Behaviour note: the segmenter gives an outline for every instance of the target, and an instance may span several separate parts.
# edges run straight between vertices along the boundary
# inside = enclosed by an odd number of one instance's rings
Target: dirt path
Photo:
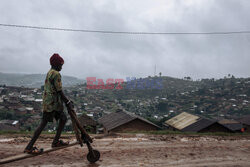
[[[87,149],[86,147],[75,146],[40,156],[11,163],[2,166],[71,166],[76,167],[80,166],[93,167],[116,167],[123,166],[127,167],[142,166],[152,166],[183,167],[250,167],[250,137],[220,137],[188,136],[160,136],[137,134],[139,135],[121,135],[114,137],[110,137],[99,139],[95,139],[93,146],[101,152],[101,159],[95,164],[89,164],[86,159]],[[21,153],[29,139],[24,137],[10,138],[7,136],[0,136],[0,158],[2,158]],[[52,140],[51,138],[43,138],[38,141],[38,145],[41,147],[49,147]]]

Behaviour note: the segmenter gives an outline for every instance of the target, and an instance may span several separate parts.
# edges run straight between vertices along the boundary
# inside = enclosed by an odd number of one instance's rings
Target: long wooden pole
[[[92,143],[94,141],[92,139],[81,125],[78,119],[77,118],[77,117],[74,110],[68,110],[68,112],[70,115],[73,123],[74,121],[76,125],[82,134],[84,134],[86,138],[88,141],[88,142]]]
[[[0,159],[0,164],[4,164],[9,163],[11,162],[20,160],[28,158],[37,156],[47,153],[62,149],[73,146],[79,144],[79,142],[77,141],[73,141],[75,142],[71,142],[69,145],[60,147],[49,148],[44,150],[41,154],[29,154],[25,153],[14,156],[9,157],[2,159]]]
[[[58,147],[45,149],[42,153],[38,154],[29,154],[25,153],[14,156],[9,157],[2,159],[0,159],[0,165],[20,160],[37,156],[47,153],[62,149],[73,146],[79,144],[82,146],[83,144],[83,142],[80,136],[80,132],[83,133],[89,142],[92,143],[92,139],[81,125],[76,115],[74,110],[69,110],[71,111],[68,111],[70,115],[72,122],[72,126],[75,132],[76,137],[77,141],[73,142],[72,141],[69,145],[65,146]],[[89,144],[88,147],[89,149]]]

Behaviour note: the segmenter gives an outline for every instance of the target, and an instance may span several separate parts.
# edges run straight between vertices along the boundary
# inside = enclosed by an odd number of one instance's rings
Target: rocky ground
[[[118,134],[104,137],[97,136],[92,145],[101,152],[101,158],[97,163],[91,164],[86,160],[87,150],[86,146],[81,147],[77,145],[72,147],[41,155],[36,157],[31,158],[10,163],[3,166],[50,166],[95,167],[118,167],[157,166],[161,167],[165,166],[170,167],[250,167],[250,136],[212,136],[168,135],[155,135],[133,134]],[[21,153],[29,140],[29,135],[28,137],[21,135],[0,135],[0,158],[16,155]],[[45,148],[49,147],[52,140],[52,135],[42,135],[39,139],[36,145]],[[74,140],[74,136],[63,136],[64,140]]]

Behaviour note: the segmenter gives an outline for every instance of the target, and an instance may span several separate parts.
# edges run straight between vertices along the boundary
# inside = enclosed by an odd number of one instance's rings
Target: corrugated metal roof
[[[166,121],[165,123],[179,130],[180,130],[196,122],[197,122],[200,117],[184,112],[182,112],[182,113]]]
[[[225,119],[221,120],[217,123],[219,123],[225,127],[231,130],[232,131],[240,131],[243,127],[243,125],[239,122],[235,120]]]
[[[243,127],[244,126],[240,123],[236,124],[236,123],[232,124],[222,124],[223,126],[231,130],[232,131],[241,131],[241,130]]]
[[[216,123],[216,121],[212,121],[204,118],[199,119],[197,122],[196,122],[188,126],[183,129],[182,130],[182,131],[187,132],[198,132],[205,128],[206,128],[211,125],[215,123]]]
[[[124,124],[136,119],[139,119],[150,124],[159,128],[158,126],[147,120],[134,114],[124,111],[118,111],[104,116],[99,119],[98,122],[101,124],[109,131]]]
[[[83,114],[78,118],[81,124],[81,125],[86,126],[96,126],[97,124],[97,122],[87,115],[85,114]]]
[[[237,120],[243,124],[248,125],[250,125],[250,115],[246,115],[241,118],[237,119]]]
[[[239,124],[239,122],[235,120],[225,119],[221,119],[223,120],[217,121],[221,124]]]

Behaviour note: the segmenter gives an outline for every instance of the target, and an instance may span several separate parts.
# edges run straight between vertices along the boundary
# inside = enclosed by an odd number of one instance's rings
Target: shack
[[[118,110],[116,110],[118,111],[104,116],[102,117],[98,120],[99,124],[103,125],[104,130],[103,128],[104,133],[117,132],[123,132],[142,131],[151,131],[160,129],[160,127],[149,121],[141,117],[126,111]]]
[[[243,125],[239,122],[235,120],[227,119],[223,119],[217,122],[224,126],[231,130],[231,131],[236,132],[242,132],[243,130]]]
[[[1,120],[0,123],[0,131],[9,131],[13,130],[16,131],[20,130],[20,125],[19,121],[15,120]]]
[[[236,120],[238,121],[243,124],[243,125],[245,132],[250,132],[250,115],[245,115],[247,116],[244,116]]]
[[[182,113],[166,121],[165,122],[165,126],[169,127],[167,128],[174,131],[191,132],[233,132],[233,131],[224,126],[220,124],[216,121],[215,120],[211,120],[185,112],[182,112]]]
[[[82,114],[78,119],[79,119],[79,121],[84,128],[87,130],[85,131],[92,133],[96,133],[97,129],[97,122],[93,119],[87,115],[86,114]]]

